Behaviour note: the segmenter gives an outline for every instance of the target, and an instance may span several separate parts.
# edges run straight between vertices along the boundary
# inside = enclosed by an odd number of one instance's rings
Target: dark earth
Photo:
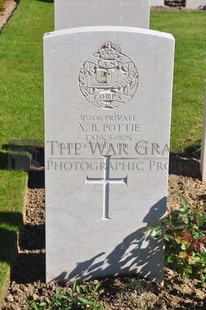
[[[61,286],[55,283],[45,284],[45,217],[44,182],[43,151],[41,150],[39,160],[42,166],[37,169],[29,171],[28,187],[25,202],[22,228],[19,237],[16,258],[12,268],[11,277],[11,283],[2,306],[2,310],[13,310],[28,309],[25,303],[25,294],[30,301],[40,301],[44,300],[49,301],[52,295],[57,291],[62,290],[72,292],[71,285]],[[112,277],[101,280],[103,285],[98,300],[105,310],[110,310],[114,309],[119,310],[124,309],[145,310],[149,309],[160,310],[181,309],[194,310],[206,310],[206,283],[202,283],[196,280],[181,279],[176,272],[166,267],[165,272],[164,287],[141,278],[137,276],[129,277]],[[184,154],[172,154],[170,160],[170,168],[168,198],[168,211],[175,209],[186,203],[197,207],[206,208],[206,185],[200,181],[200,174],[198,153],[193,153],[188,156]],[[8,0],[5,12],[0,15],[0,28],[4,25],[9,16],[16,6],[13,0]],[[184,2],[185,1],[168,1],[174,6]],[[88,283],[90,286],[97,280],[95,280]]]

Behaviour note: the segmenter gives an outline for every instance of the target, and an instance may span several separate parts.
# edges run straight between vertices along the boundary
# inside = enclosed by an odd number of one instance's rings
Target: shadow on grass
[[[53,3],[55,1],[53,0],[36,0],[42,2]]]
[[[23,225],[23,221],[22,214],[17,212],[0,212],[0,261],[3,262],[7,262],[12,268],[11,275],[11,279],[19,283],[23,283],[46,279],[45,278],[45,255],[42,251],[42,249],[45,249],[45,225]],[[17,231],[20,231],[19,238],[17,238]],[[18,244],[20,249],[20,253],[18,253],[17,244]],[[22,268],[21,273],[19,270]],[[36,253],[31,253],[33,251]],[[20,268],[17,266],[21,266]],[[24,282],[22,282],[24,278]]]
[[[39,167],[44,165],[44,151],[43,147],[36,146],[37,141],[30,141],[28,140],[24,141],[20,141],[16,140],[16,141],[3,145],[2,150],[2,152],[0,149],[0,170],[18,170],[29,171],[33,169],[39,168]]]
[[[170,157],[170,163],[169,170],[169,174],[174,174],[179,176],[183,176],[190,177],[194,179],[201,179],[200,167],[200,163],[198,159],[194,158],[187,157],[183,154],[171,154]]]
[[[7,153],[0,151],[0,170],[8,170],[8,155],[9,157],[8,153]]]
[[[29,154],[14,153],[2,152],[0,150],[0,169],[3,170],[11,170],[9,171],[16,170],[16,171],[18,170],[29,171],[31,166],[31,159]]]
[[[8,264],[12,265],[16,252],[17,242],[17,232],[22,226],[23,221],[22,220],[22,214],[17,212],[0,212],[0,225],[1,223],[0,232],[0,261],[10,263]]]
[[[173,153],[170,154],[170,158],[169,173],[181,176],[192,177],[190,178],[202,180],[201,179],[200,165],[200,161],[201,141],[199,140],[194,143],[186,147],[185,147],[183,152],[179,152]]]
[[[0,212],[0,261],[8,263],[11,267],[11,280],[14,280],[19,283],[25,283],[39,280],[44,281],[45,277],[45,254],[43,253],[45,248],[45,225],[23,224],[23,218],[21,213],[9,212]],[[36,147],[34,143],[26,143],[30,141],[14,141],[3,146],[3,150],[0,151],[0,170],[22,170],[28,172],[28,188],[44,188],[44,173],[43,169],[44,161],[44,151],[42,147]]]
[[[166,6],[173,7],[182,7],[180,6],[185,7],[186,5],[186,0],[173,1],[169,0],[165,0],[164,3]]]

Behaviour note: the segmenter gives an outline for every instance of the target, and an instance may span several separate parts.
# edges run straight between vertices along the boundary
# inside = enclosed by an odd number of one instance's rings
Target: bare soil
[[[54,293],[59,290],[66,290],[71,292],[71,287],[69,284],[62,286],[53,283],[45,284],[45,215],[44,210],[45,206],[44,193],[44,169],[42,167],[37,170],[30,171],[29,176],[28,188],[23,220],[24,224],[19,237],[18,252],[16,260],[12,270],[11,284],[1,310],[8,310],[27,309],[25,302],[25,294],[32,301],[36,301],[49,300]],[[175,309],[200,310],[206,309],[206,283],[202,283],[197,280],[182,280],[177,273],[170,269],[165,268],[165,282],[164,287],[137,276],[123,277],[111,277],[102,280],[103,284],[103,289],[99,297],[99,302],[106,310],[110,310],[114,309],[119,310],[123,309],[144,310],[148,309],[165,310]],[[199,159],[194,157],[189,157],[172,154],[170,161],[170,170],[168,196],[168,210],[174,209],[186,203],[197,207],[206,205],[206,185],[200,181],[199,164]]]
[[[13,12],[16,8],[17,4],[18,3],[13,0],[7,0],[5,3],[5,10],[2,12],[0,12],[0,29],[2,29],[7,22],[11,16]]]

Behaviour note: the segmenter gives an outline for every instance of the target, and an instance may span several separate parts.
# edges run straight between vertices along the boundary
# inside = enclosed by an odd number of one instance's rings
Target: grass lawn
[[[8,144],[11,140],[38,140],[39,144],[43,144],[43,93],[42,52],[42,41],[43,33],[53,30],[53,4],[48,1],[28,0],[21,0],[19,5],[13,16],[0,35],[0,130],[0,191],[1,195],[0,204],[0,298],[3,296],[5,288],[9,281],[10,271],[10,267],[16,243],[17,233],[22,221],[22,211],[23,201],[27,176],[26,172],[10,171],[7,170],[7,155],[4,146]]]
[[[0,206],[0,298],[2,293],[4,293],[4,289],[6,289],[9,282],[10,274],[10,266],[12,262],[14,254],[14,250],[16,249],[17,233],[18,232],[22,222],[22,208],[24,195],[26,187],[26,179],[25,173],[21,172],[10,172],[3,169],[0,173],[0,191],[1,195]]]
[[[206,23],[206,11],[201,11],[191,12],[181,11],[163,12],[153,11],[151,15],[151,29],[172,33],[176,41],[175,64],[174,77],[173,102],[171,136],[171,150],[183,150],[186,146],[190,146],[198,143],[201,139],[203,109],[206,75],[206,39],[205,35]]]
[[[53,2],[48,0],[21,0],[15,13],[0,35],[0,133],[0,189],[1,193],[0,208],[0,298],[4,289],[9,280],[10,266],[16,241],[16,236],[22,221],[22,208],[27,176],[25,172],[7,171],[7,153],[4,146],[12,140],[38,140],[39,144],[43,144],[43,102],[42,59],[42,38],[44,33],[53,30]],[[172,33],[176,39],[175,76],[174,85],[172,125],[171,150],[182,150],[186,146],[194,144],[201,139],[201,134],[204,88],[204,83],[206,72],[206,42],[205,38],[206,18],[206,12],[166,12],[152,11],[151,16],[151,28]]]

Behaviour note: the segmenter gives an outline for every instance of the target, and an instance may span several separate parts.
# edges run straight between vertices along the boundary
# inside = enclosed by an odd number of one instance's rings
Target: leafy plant
[[[50,302],[45,301],[41,302],[34,302],[29,300],[27,296],[25,298],[26,304],[29,310],[73,310],[84,309],[99,310],[103,310],[103,308],[97,304],[96,299],[101,289],[101,282],[99,282],[95,285],[80,285],[75,282],[73,286],[73,293],[63,291],[59,291],[51,298]]]
[[[167,265],[175,269],[182,277],[193,278],[197,278],[202,281],[206,281],[206,213],[202,210],[197,210],[196,208],[185,205],[176,210],[171,212],[167,218],[162,221],[161,226],[149,227],[150,236],[153,238],[157,238],[163,236],[165,240],[166,250],[166,261]]]

